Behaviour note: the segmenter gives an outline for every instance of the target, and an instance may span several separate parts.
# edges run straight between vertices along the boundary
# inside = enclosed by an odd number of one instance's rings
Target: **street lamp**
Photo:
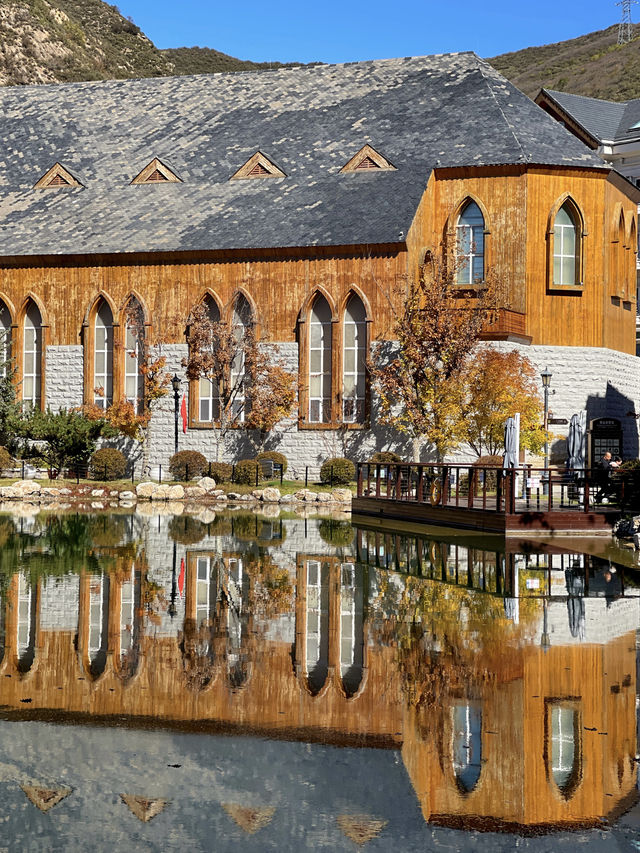
[[[175,421],[174,444],[174,453],[178,453],[178,439],[179,431],[178,426],[179,406],[180,388],[181,382],[175,373],[171,381],[174,394],[174,417]]]
[[[546,470],[548,467],[548,439],[547,435],[548,427],[549,403],[549,391],[552,375],[547,366],[540,374],[542,380],[544,396],[544,419],[545,441],[544,450],[545,454],[544,459],[544,466]]]

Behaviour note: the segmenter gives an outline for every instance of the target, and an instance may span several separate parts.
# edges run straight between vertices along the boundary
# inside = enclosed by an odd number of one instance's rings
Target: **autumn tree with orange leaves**
[[[380,421],[411,437],[414,447],[414,459],[418,462],[421,444],[430,443],[440,461],[465,440],[465,420],[469,371],[473,353],[482,331],[497,319],[499,309],[506,305],[506,291],[503,283],[488,273],[481,286],[461,287],[457,282],[455,263],[432,255],[421,268],[417,279],[409,281],[404,292],[398,294],[404,305],[395,328],[398,346],[390,351],[386,364],[370,364],[369,369],[380,400]],[[377,355],[385,357],[381,347]]]
[[[478,457],[488,454],[493,456],[504,449],[504,427],[507,418],[520,412],[520,446],[537,454],[541,452],[545,439],[543,424],[543,408],[536,369],[529,359],[516,351],[499,351],[487,345],[475,353],[466,372],[467,395],[462,411],[464,424],[463,438]]]
[[[227,322],[212,319],[205,304],[200,304],[192,311],[188,331],[189,357],[182,362],[189,380],[207,380],[211,385],[214,404],[213,420],[216,449],[216,462],[220,460],[230,430],[241,425],[254,432],[254,436],[250,436],[256,448],[261,450],[268,434],[280,420],[290,415],[296,400],[296,379],[278,362],[272,360],[278,349],[260,347],[253,324],[235,326]]]

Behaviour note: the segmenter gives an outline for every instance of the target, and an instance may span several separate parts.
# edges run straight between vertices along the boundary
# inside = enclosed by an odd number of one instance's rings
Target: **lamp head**
[[[181,383],[180,379],[177,376],[177,374],[174,374],[173,378],[171,380],[171,384],[174,392],[177,393],[179,392]]]
[[[549,370],[547,365],[544,371],[541,372],[541,376],[543,387],[548,388],[550,385],[552,374]]]

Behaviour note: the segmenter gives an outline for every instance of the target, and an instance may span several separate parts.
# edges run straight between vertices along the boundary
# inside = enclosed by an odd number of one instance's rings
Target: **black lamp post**
[[[174,394],[174,416],[175,422],[174,445],[174,452],[178,453],[178,439],[179,431],[178,426],[179,406],[180,388],[181,382],[175,373],[171,381]]]
[[[543,386],[544,398],[544,427],[545,433],[547,433],[548,427],[549,403],[549,392],[552,375],[547,366],[544,371],[541,372],[541,377]],[[544,464],[545,470],[548,466],[548,440],[545,434],[545,441],[544,450],[545,454],[544,459]]]
[[[177,612],[176,603],[177,591],[176,574],[177,547],[175,541],[173,544],[173,554],[172,577],[172,582],[170,602],[168,609],[168,613],[172,621]]]

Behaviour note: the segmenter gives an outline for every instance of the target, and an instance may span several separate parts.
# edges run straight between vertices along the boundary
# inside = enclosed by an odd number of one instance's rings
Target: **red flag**
[[[179,579],[178,577],[178,587],[181,598],[182,598],[184,588],[185,576],[185,562],[183,557],[181,560]]]
[[[182,398],[181,409],[181,415],[182,421],[183,433],[187,433],[187,412],[186,397],[184,394]]]

